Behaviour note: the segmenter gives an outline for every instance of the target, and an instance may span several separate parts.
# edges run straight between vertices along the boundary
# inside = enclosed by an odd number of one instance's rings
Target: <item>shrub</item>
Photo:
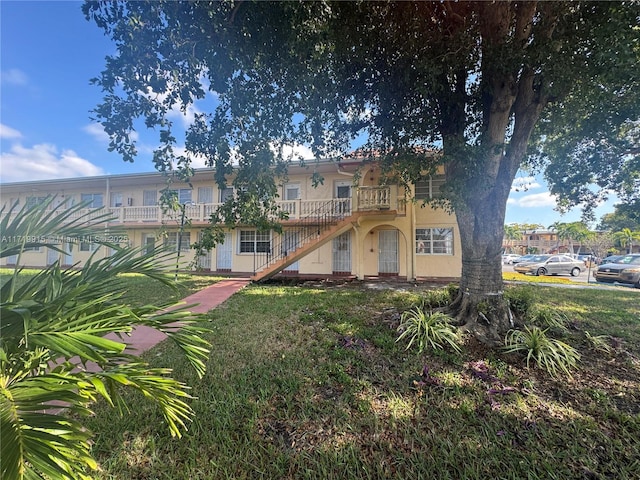
[[[411,348],[415,343],[418,347],[419,353],[429,347],[435,350],[442,349],[447,345],[459,353],[458,337],[455,328],[449,323],[450,319],[447,315],[439,312],[427,313],[417,307],[403,313],[398,330],[401,333],[396,341],[401,341],[405,339],[409,339],[406,349]]]
[[[562,333],[568,333],[567,324],[570,321],[564,313],[554,308],[547,305],[538,305],[533,306],[527,311],[526,316],[531,322],[544,329],[550,329],[553,331],[558,331]]]
[[[570,369],[575,368],[580,357],[579,353],[571,346],[561,341],[547,336],[546,331],[535,326],[531,328],[525,327],[524,330],[511,330],[507,335],[505,342],[505,351],[508,353],[521,353],[526,355],[526,363],[528,368],[532,359],[540,368],[545,369],[549,374],[555,377],[560,371],[570,375]]]
[[[585,336],[590,346],[595,350],[602,353],[610,354],[614,349],[608,344],[609,336],[605,335],[592,335],[587,331],[585,331]]]
[[[508,303],[513,312],[522,317],[524,317],[529,309],[533,307],[537,299],[536,293],[533,287],[528,285],[510,287],[504,290],[504,298]]]
[[[425,311],[431,310],[435,308],[442,307],[446,306],[450,304],[452,300],[451,291],[447,288],[438,288],[440,289],[429,290],[425,292],[422,298],[421,303],[421,309]]]

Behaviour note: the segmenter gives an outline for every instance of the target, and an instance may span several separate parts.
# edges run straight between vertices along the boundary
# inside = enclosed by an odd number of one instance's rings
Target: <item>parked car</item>
[[[513,260],[512,259],[512,264],[516,265],[514,264],[530,261],[533,257],[537,256],[532,254],[526,254],[528,255],[524,255],[517,259]]]
[[[620,257],[612,263],[604,263],[598,267],[594,275],[597,282],[620,283],[631,284],[637,288],[640,288],[640,254],[629,254]]]
[[[516,254],[503,254],[502,257],[502,263],[505,264],[511,264],[516,263],[518,259],[519,260],[521,256]]]
[[[602,265],[610,263],[617,263],[615,262],[624,256],[625,255],[611,255],[601,259],[603,260],[599,263],[602,264]]]
[[[577,276],[586,269],[584,262],[570,257],[567,255],[534,255],[532,258],[524,262],[519,262],[514,266],[514,270],[518,273],[540,275],[549,275],[568,274],[572,276]]]

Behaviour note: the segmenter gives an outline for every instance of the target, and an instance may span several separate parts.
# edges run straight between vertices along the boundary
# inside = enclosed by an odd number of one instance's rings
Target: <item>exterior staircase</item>
[[[337,198],[326,202],[297,222],[286,226],[278,240],[269,245],[269,250],[265,252],[256,252],[254,256],[254,273],[250,280],[255,281],[265,280],[275,275],[313,251],[329,242],[358,224],[360,217],[376,214],[394,215],[398,212],[389,209],[388,193],[382,202],[377,189],[371,191],[377,196],[369,195],[363,198],[357,197],[358,211],[352,211],[352,198]]]

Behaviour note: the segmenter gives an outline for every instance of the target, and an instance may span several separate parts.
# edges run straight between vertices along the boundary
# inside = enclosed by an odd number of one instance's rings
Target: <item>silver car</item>
[[[620,257],[613,262],[600,265],[594,275],[597,282],[622,283],[633,284],[636,288],[640,288],[640,254],[629,254]]]
[[[584,261],[577,260],[566,255],[536,255],[524,262],[517,263],[514,267],[515,271],[523,274],[546,275],[550,275],[567,274],[573,276],[577,276],[586,269]]]

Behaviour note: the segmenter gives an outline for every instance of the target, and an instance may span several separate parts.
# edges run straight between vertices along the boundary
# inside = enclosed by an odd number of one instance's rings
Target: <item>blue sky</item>
[[[123,162],[119,156],[108,152],[106,136],[99,126],[90,121],[90,112],[101,100],[100,88],[89,84],[90,78],[97,76],[104,67],[105,56],[115,51],[111,41],[93,24],[84,19],[79,1],[28,1],[0,0],[0,181],[5,182],[153,171],[150,152],[154,146],[144,144],[144,131],[140,136],[142,148],[139,158],[132,164]],[[507,208],[506,223],[536,223],[546,227],[557,221],[568,222],[579,220],[580,212],[575,210],[563,216],[554,210],[555,202],[541,176],[529,177],[525,173],[515,182],[528,185],[528,189],[513,189]],[[613,211],[612,201],[596,209],[596,216]]]

